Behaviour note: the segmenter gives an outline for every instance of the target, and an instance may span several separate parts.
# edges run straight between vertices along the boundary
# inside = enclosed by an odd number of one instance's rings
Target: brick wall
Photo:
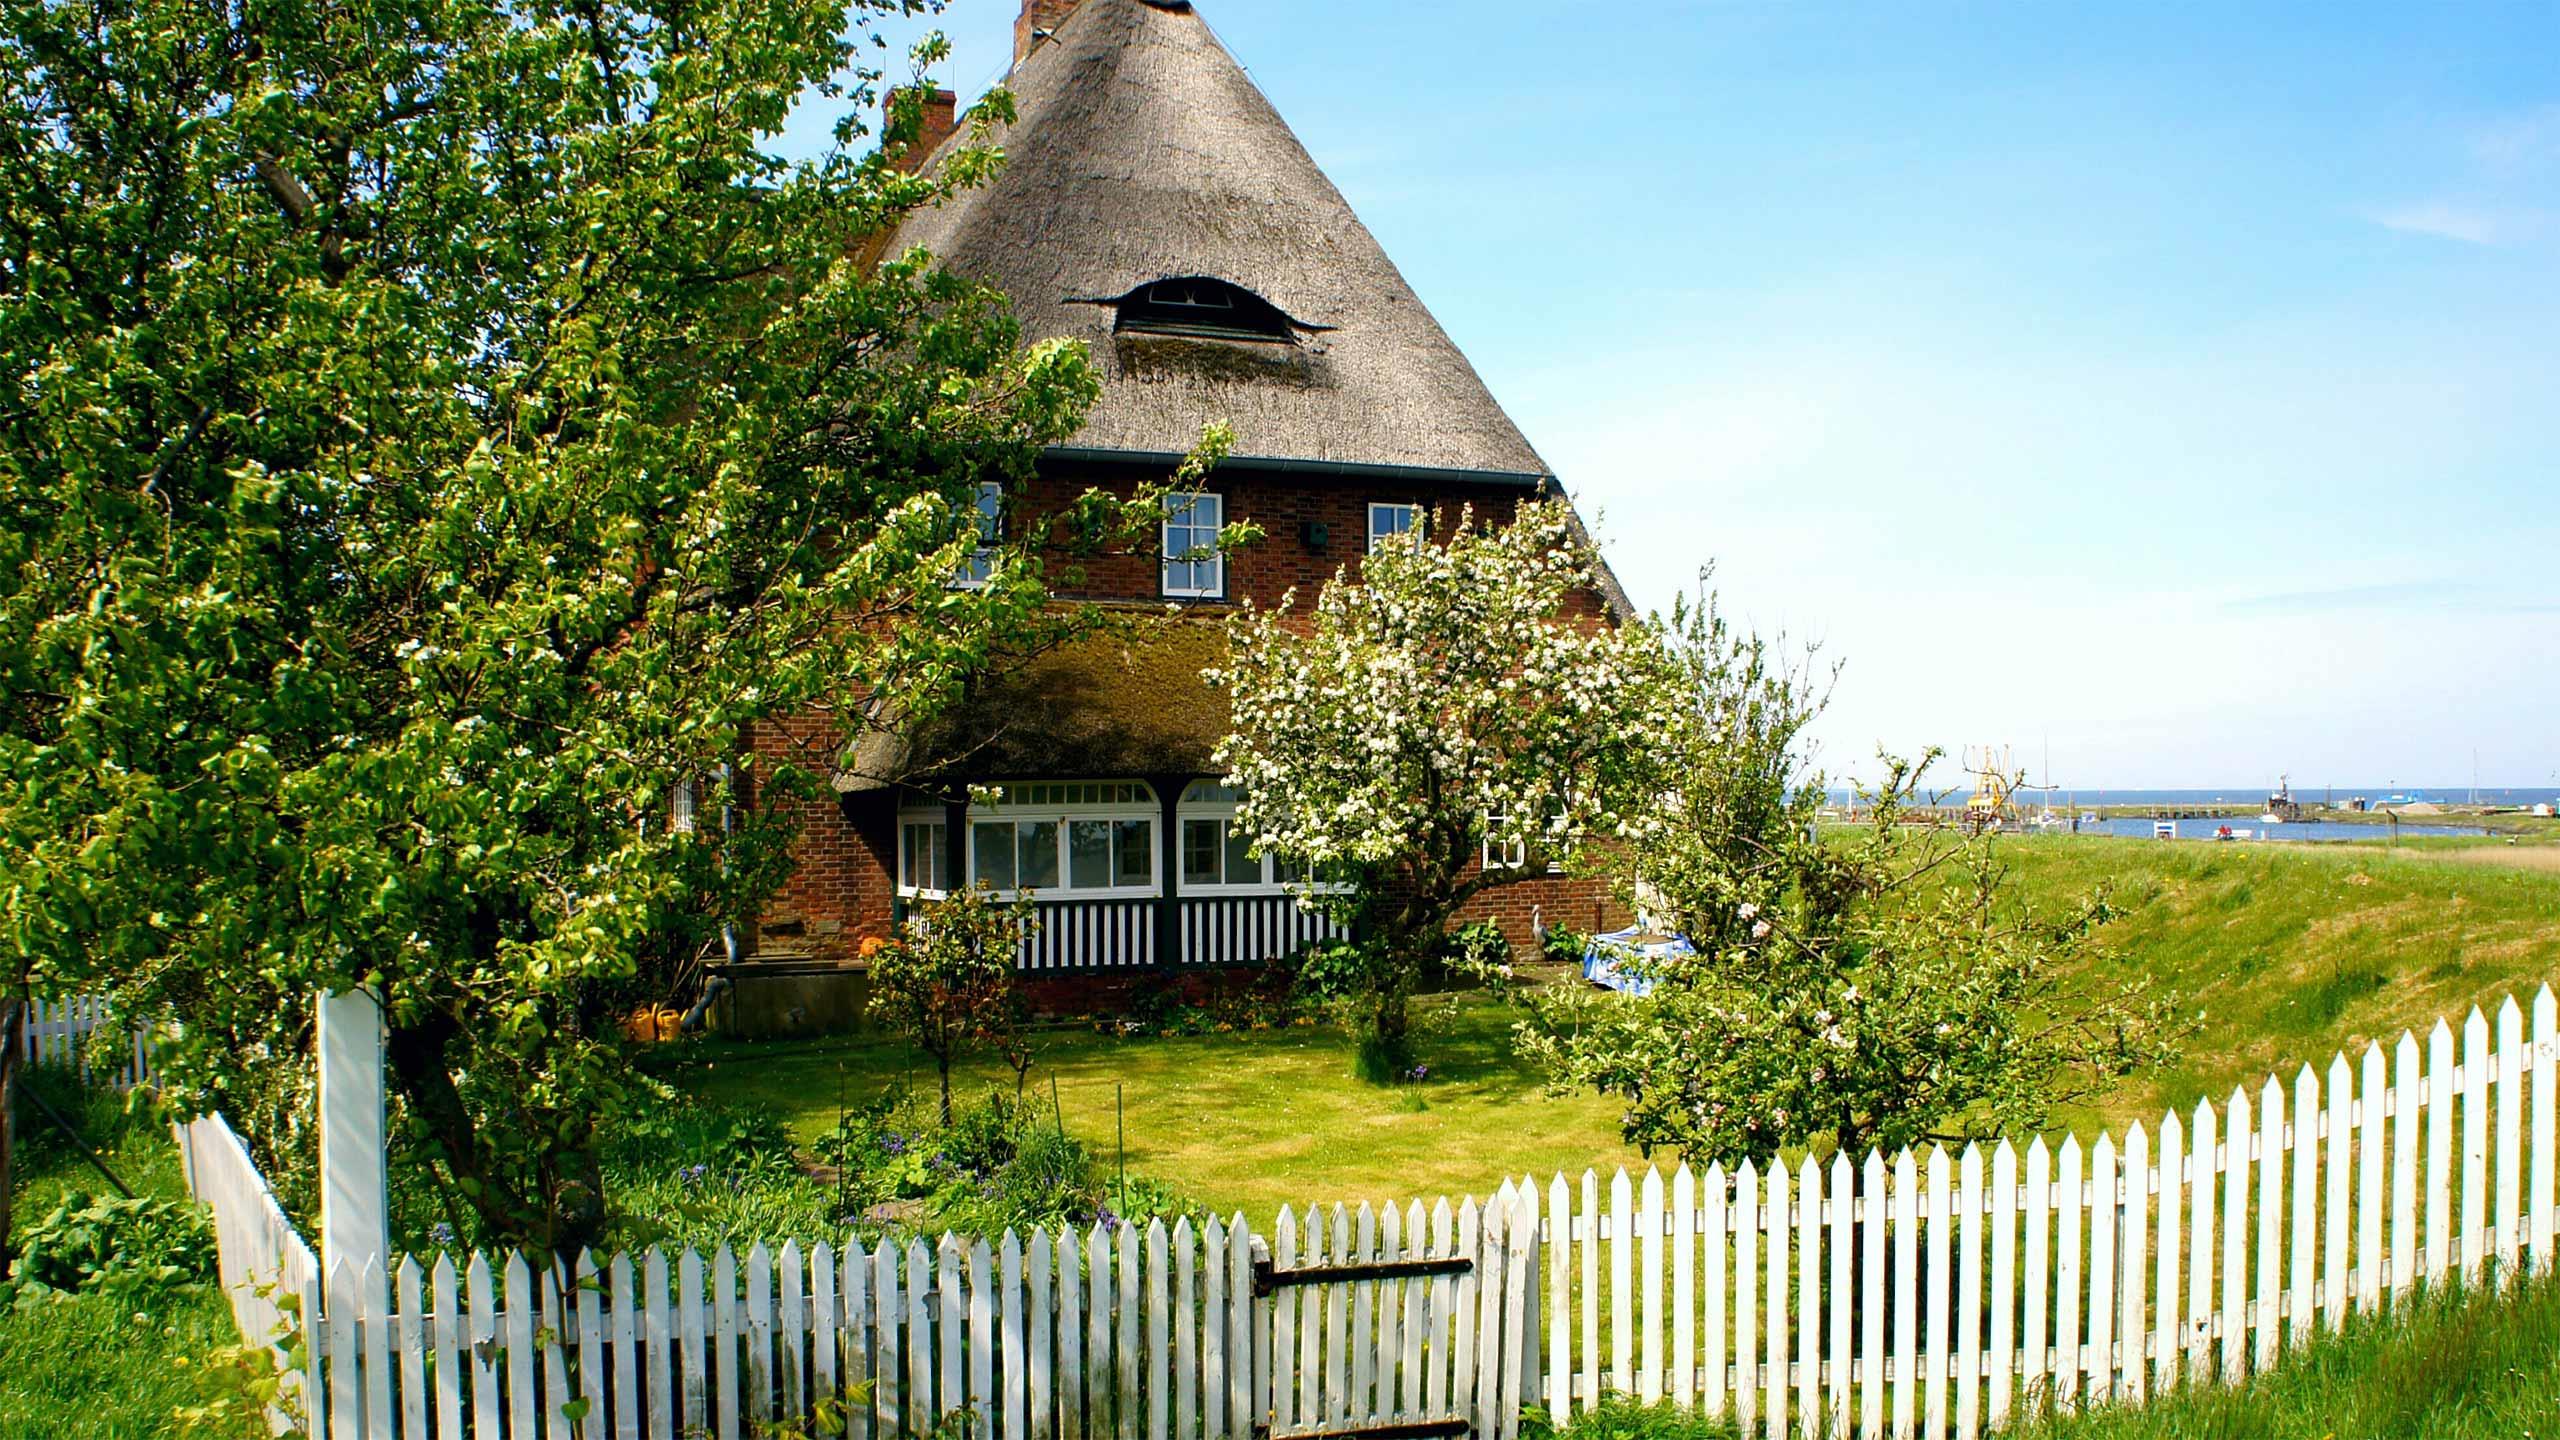
[[[881,790],[842,797],[824,790],[807,800],[770,800],[789,807],[800,827],[793,872],[764,910],[751,948],[761,953],[797,953],[824,959],[848,959],[864,937],[891,934],[897,839],[894,796]],[[824,774],[841,744],[836,723],[828,717],[810,716],[759,728],[750,744],[762,767],[786,761]]]
[[[1356,579],[1367,547],[1368,506],[1373,502],[1411,504],[1438,511],[1441,530],[1454,527],[1462,506],[1472,506],[1478,525],[1507,523],[1526,492],[1517,488],[1443,483],[1435,485],[1238,470],[1215,471],[1203,489],[1223,496],[1226,522],[1259,524],[1264,539],[1228,558],[1225,597],[1215,601],[1182,600],[1186,608],[1212,613],[1233,608],[1249,597],[1266,609],[1295,587],[1302,607],[1345,566]],[[1059,587],[1070,598],[1163,602],[1160,563],[1151,553],[1056,561],[1083,569],[1083,584]],[[1127,468],[1086,465],[1047,470],[1010,503],[1016,515],[1050,513],[1091,488],[1126,497],[1142,478],[1165,480],[1169,475],[1142,475]],[[1310,523],[1325,527],[1326,542],[1318,549],[1305,534]],[[1596,616],[1603,610],[1597,595],[1587,597],[1587,612]]]

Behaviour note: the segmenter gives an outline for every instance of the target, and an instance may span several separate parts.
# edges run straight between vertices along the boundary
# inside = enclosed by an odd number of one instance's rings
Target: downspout
[[[734,989],[734,982],[725,974],[715,974],[706,981],[701,994],[681,1019],[679,1030],[683,1034],[698,1034],[706,1028],[708,1012],[718,998]],[[730,842],[734,832],[735,811],[731,788],[732,768],[725,762],[714,771],[721,785],[722,801],[720,823],[722,836],[721,873],[725,877],[731,873]],[[735,920],[725,916],[721,930],[725,969],[733,969],[740,961],[740,941]]]

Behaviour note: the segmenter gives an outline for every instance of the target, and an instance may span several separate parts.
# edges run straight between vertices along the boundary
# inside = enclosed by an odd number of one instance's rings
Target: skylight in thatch
[[[1149,281],[1118,297],[1098,302],[1112,305],[1116,311],[1115,331],[1234,340],[1294,343],[1299,331],[1328,328],[1297,322],[1273,304],[1243,287],[1213,277],[1185,276]]]

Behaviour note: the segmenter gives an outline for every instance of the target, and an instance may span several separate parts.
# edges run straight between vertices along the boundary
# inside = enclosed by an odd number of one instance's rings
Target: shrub
[[[1519,1423],[1522,1440],[1694,1440],[1738,1440],[1742,1433],[1729,1418],[1709,1415],[1703,1408],[1685,1408],[1667,1401],[1648,1405],[1622,1395],[1612,1395],[1575,1417],[1560,1431],[1541,1406],[1525,1406]]]
[[[939,1079],[941,1117],[947,1126],[953,1119],[951,1073],[955,1059],[972,1049],[999,1049],[1020,1078],[1031,1060],[1021,1043],[1026,1008],[1015,982],[1015,959],[1019,943],[1037,929],[1029,901],[1003,902],[981,886],[955,891],[910,921],[900,938],[879,948],[871,961],[871,1014],[933,1058]]]
[[[1188,1213],[1190,1207],[1170,1187],[1133,1181],[1116,1188],[1089,1146],[1065,1132],[1047,1101],[990,1090],[981,1100],[958,1111],[949,1130],[939,1130],[923,1105],[888,1096],[844,1117],[837,1130],[815,1146],[821,1159],[839,1167],[843,1208],[872,1220],[908,1229],[994,1235],[1008,1228],[1053,1227]]]
[[[1373,983],[1374,972],[1384,963],[1384,957],[1371,944],[1346,940],[1326,940],[1304,947],[1284,962],[1292,975],[1291,1000],[1309,1007],[1330,1007],[1366,994]]]
[[[192,1204],[165,1198],[102,1197],[71,1190],[46,1216],[19,1231],[21,1249],[11,1285],[22,1295],[34,1292],[147,1289],[208,1280],[215,1274],[215,1245],[205,1213]]]
[[[1567,927],[1554,927],[1549,930],[1543,940],[1542,951],[1545,959],[1552,963],[1580,966],[1591,939],[1590,934]]]

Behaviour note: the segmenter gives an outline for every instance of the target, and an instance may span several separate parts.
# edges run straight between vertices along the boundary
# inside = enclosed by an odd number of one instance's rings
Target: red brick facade
[[[1224,598],[1180,601],[1190,613],[1230,611],[1248,597],[1267,608],[1295,587],[1303,615],[1318,589],[1346,566],[1355,577],[1366,548],[1370,503],[1416,504],[1440,512],[1444,529],[1462,506],[1471,506],[1479,523],[1502,524],[1528,492],[1518,487],[1290,474],[1240,467],[1219,470],[1204,488],[1225,496],[1227,520],[1259,524],[1264,538],[1229,557]],[[850,960],[865,936],[886,936],[894,926],[898,801],[892,792],[877,790],[798,803],[801,832],[795,872],[768,909],[754,940],[759,953]],[[1485,893],[1463,911],[1462,919],[1493,918],[1522,952],[1534,946],[1533,919],[1579,930],[1623,924],[1622,910],[1595,881],[1543,876]],[[1007,509],[1015,516],[1054,512],[1091,487],[1126,495],[1153,472],[1090,464],[1065,464],[1046,469]],[[1162,604],[1159,560],[1145,553],[1081,561],[1082,584],[1059,588],[1069,598]],[[830,719],[813,716],[757,734],[753,749],[768,762],[788,759],[823,772],[842,742]],[[1600,597],[1588,595],[1581,609],[1595,621],[1606,613]],[[1324,527],[1320,546],[1308,526]]]

